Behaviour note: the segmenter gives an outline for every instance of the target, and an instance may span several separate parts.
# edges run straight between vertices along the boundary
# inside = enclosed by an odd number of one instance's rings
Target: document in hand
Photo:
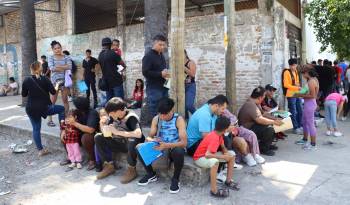
[[[142,144],[141,144],[137,147],[138,151],[142,158],[146,166],[150,165],[153,162],[163,155],[163,153],[162,152],[155,149],[154,150],[154,146],[160,145],[156,142],[146,142]]]
[[[290,117],[286,117],[288,118],[285,118],[281,121],[284,123],[280,126],[278,126],[274,125],[273,127],[275,131],[275,133],[281,132],[285,132],[284,131],[292,129],[293,127],[292,121]]]

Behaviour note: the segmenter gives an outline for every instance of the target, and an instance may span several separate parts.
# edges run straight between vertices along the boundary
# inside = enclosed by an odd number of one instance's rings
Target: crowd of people
[[[277,88],[270,84],[255,88],[248,99],[240,108],[237,116],[228,110],[229,101],[225,95],[215,96],[196,110],[194,105],[196,93],[196,66],[185,51],[186,61],[183,69],[187,76],[185,81],[186,115],[182,116],[175,112],[175,103],[168,95],[167,81],[171,78],[163,54],[167,40],[164,36],[158,35],[154,37],[152,50],[147,51],[142,61],[142,72],[146,83],[141,79],[136,80],[132,98],[125,98],[123,84],[126,66],[122,59],[122,52],[119,47],[119,41],[108,38],[102,39],[102,50],[97,59],[93,57],[90,49],[86,49],[86,57],[82,64],[84,71],[83,78],[88,88],[85,97],[77,97],[73,99],[74,109],[69,109],[68,98],[73,82],[72,60],[68,55],[63,53],[61,44],[54,40],[51,45],[53,52],[46,63],[46,57],[42,56],[42,63],[34,62],[31,67],[32,76],[25,79],[22,86],[22,96],[28,97],[26,111],[33,127],[33,138],[41,156],[48,154],[49,150],[42,146],[40,132],[42,118],[58,114],[61,132],[61,141],[67,153],[60,164],[67,167],[67,171],[83,167],[80,145],[86,150],[88,157],[87,171],[96,169],[98,181],[112,174],[120,167],[114,161],[112,152],[127,153],[127,169],[120,180],[122,184],[130,183],[138,177],[136,165],[139,160],[147,173],[138,181],[138,185],[145,186],[158,180],[158,176],[151,164],[146,164],[137,148],[146,142],[156,142],[154,149],[162,152],[174,166],[174,172],[170,184],[169,193],[178,193],[180,189],[179,182],[186,155],[192,156],[194,165],[206,169],[210,169],[210,194],[214,197],[227,197],[230,189],[237,191],[241,188],[233,180],[234,170],[242,168],[241,162],[251,166],[265,163],[264,156],[275,156],[278,140],[288,136],[281,132],[276,133],[274,127],[283,125],[282,117],[273,115],[272,110],[279,107],[278,100],[274,98]],[[325,105],[325,115],[328,129],[327,135],[341,136],[336,124],[336,118],[340,116],[343,105],[348,105],[347,98],[337,92],[350,89],[342,87],[348,77],[348,69],[338,73],[344,73],[344,81],[340,81],[342,76],[335,77],[332,86],[324,82],[325,73],[330,73],[328,65],[306,65],[298,68],[297,59],[290,59],[288,68],[282,70],[282,89],[286,98],[295,134],[303,134],[303,138],[295,143],[304,145],[304,149],[311,150],[316,149],[316,138],[315,115],[321,106]],[[151,118],[150,132],[145,136],[139,117],[132,109],[142,107],[145,89]],[[98,88],[106,92],[107,98],[105,103],[98,103],[96,84],[96,70],[101,67],[102,77],[98,83]],[[60,92],[64,106],[54,105]],[[307,92],[303,92],[302,80],[306,81]],[[93,106],[90,106],[90,94],[91,90],[93,94]],[[218,189],[217,182],[221,182],[224,186]]]

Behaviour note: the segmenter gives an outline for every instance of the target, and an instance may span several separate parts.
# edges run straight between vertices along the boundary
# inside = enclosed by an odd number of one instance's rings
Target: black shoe
[[[177,179],[172,179],[171,185],[169,191],[171,194],[175,194],[179,192],[180,191],[179,182]]]
[[[270,150],[278,150],[278,147],[275,145],[270,145],[269,149],[270,147]]]
[[[69,164],[72,162],[70,160],[66,159],[65,159],[60,162],[60,166],[64,166]]]
[[[146,174],[148,175],[144,176],[140,181],[139,179],[138,185],[142,186],[146,186],[147,185],[151,182],[156,182],[158,179],[156,175],[156,173],[155,173],[151,175]]]
[[[275,154],[275,152],[271,150],[266,150],[268,151],[262,151],[261,154],[268,156],[274,156]]]
[[[102,164],[98,164],[100,163],[96,164],[95,168],[96,172],[100,172],[104,169],[103,168]]]

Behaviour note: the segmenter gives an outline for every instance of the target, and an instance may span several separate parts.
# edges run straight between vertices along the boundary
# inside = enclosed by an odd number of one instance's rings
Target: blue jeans
[[[296,129],[302,127],[302,112],[301,99],[299,98],[287,98],[288,100],[288,107],[290,114],[291,112],[291,117],[293,125],[293,129]]]
[[[189,111],[192,115],[196,110],[194,106],[195,99],[196,95],[196,84],[194,83],[186,83],[185,86],[185,118],[188,119],[189,117]]]
[[[118,97],[124,99],[124,92],[123,85],[119,85],[121,86],[117,86],[111,89],[106,92],[107,97],[107,101],[108,101],[112,98],[114,97]]]
[[[327,126],[327,128],[336,128],[337,126],[337,118],[336,120],[337,114],[337,104],[335,100],[326,100],[324,106],[325,104],[325,118]]]
[[[30,121],[32,125],[33,131],[32,136],[38,150],[42,150],[43,148],[41,140],[41,118],[37,119],[35,119],[29,116]],[[64,120],[65,116],[64,115],[65,108],[63,106],[59,105],[51,105],[48,107],[47,114],[49,116],[57,114],[58,114],[59,120],[59,121]]]
[[[147,86],[146,89],[147,101],[149,109],[149,112],[151,115],[153,117],[157,115],[157,109],[160,98],[161,99],[169,96],[168,93],[168,89],[166,88],[151,88]]]

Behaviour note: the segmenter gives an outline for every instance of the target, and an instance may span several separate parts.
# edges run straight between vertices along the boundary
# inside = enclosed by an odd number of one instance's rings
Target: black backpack
[[[295,85],[296,84],[294,76],[291,71],[290,69],[283,69],[281,76],[282,84],[282,88],[284,96],[285,96],[287,92],[287,88],[284,87],[284,75],[285,71],[288,71],[289,72],[292,79],[292,85]]]

